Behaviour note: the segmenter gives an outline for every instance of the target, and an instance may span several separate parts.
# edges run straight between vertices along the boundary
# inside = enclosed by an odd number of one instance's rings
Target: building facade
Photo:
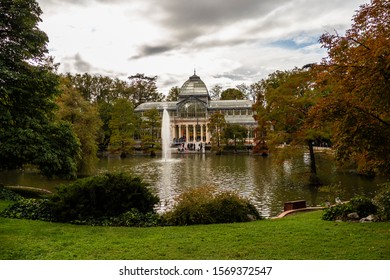
[[[253,117],[253,113],[252,108],[253,102],[249,100],[219,100],[217,101],[211,100],[207,87],[200,77],[194,73],[182,86],[179,94],[178,101],[172,102],[150,102],[144,103],[138,106],[134,111],[142,114],[146,111],[155,108],[160,111],[161,117],[165,108],[168,112],[170,117],[170,132],[172,144],[192,144],[199,145],[203,143],[207,144],[211,142],[211,135],[208,129],[209,120],[211,115],[217,112],[224,114],[225,119],[227,123],[238,124],[247,127],[248,133],[246,143],[252,143],[254,138],[254,131],[256,123]]]

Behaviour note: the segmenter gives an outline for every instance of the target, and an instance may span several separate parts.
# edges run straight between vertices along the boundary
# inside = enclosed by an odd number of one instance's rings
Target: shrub
[[[355,211],[359,216],[361,218],[366,217],[371,214],[376,214],[377,212],[377,208],[369,198],[362,196],[358,196],[353,198],[349,201],[352,207],[354,213]]]
[[[0,214],[2,217],[24,219],[38,220],[49,221],[54,221],[54,217],[53,214],[52,209],[48,200],[46,199],[26,199],[22,198],[7,208]]]
[[[351,204],[349,203],[345,203],[341,204],[338,204],[325,209],[324,208],[322,219],[325,220],[329,221],[340,220],[344,220],[346,219],[348,214],[354,212]]]
[[[323,213],[322,219],[330,221],[341,219],[339,220],[347,220],[348,214],[356,212],[360,218],[366,217],[371,214],[377,214],[377,208],[369,198],[361,196],[356,196],[346,203],[340,204],[335,205],[325,209]]]
[[[373,201],[375,205],[376,205],[378,209],[378,213],[379,217],[383,220],[390,220],[390,183],[386,183],[382,185],[382,188],[374,198]]]
[[[134,208],[129,211],[124,213],[117,217],[110,219],[110,225],[114,226],[141,227],[146,227],[157,226],[161,224],[161,219],[160,215],[157,214],[152,212],[145,213],[141,213],[141,212]]]
[[[1,184],[0,185],[0,200],[14,201],[18,201],[19,200],[23,197],[13,191],[6,188]]]
[[[227,192],[217,193],[215,188],[211,186],[201,186],[203,187],[194,188],[179,195],[172,211],[167,212],[162,216],[168,225],[184,225],[201,224],[224,223],[241,222],[250,221],[254,219],[260,219],[260,216],[256,208],[247,200],[238,196],[235,192]]]
[[[147,187],[147,185],[138,177],[122,174],[106,174],[77,180],[69,185],[60,187],[57,193],[52,199],[52,205],[55,217],[60,221],[66,222],[67,221],[97,219],[104,217],[116,217],[128,211],[134,207],[141,213],[153,212],[154,206],[159,200]]]

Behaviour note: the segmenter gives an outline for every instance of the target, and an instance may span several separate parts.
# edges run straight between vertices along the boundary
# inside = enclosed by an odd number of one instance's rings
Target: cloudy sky
[[[41,28],[49,37],[49,52],[60,64],[60,72],[100,74],[122,79],[137,73],[143,73],[149,76],[158,76],[158,85],[160,92],[166,94],[172,86],[180,86],[192,75],[195,67],[198,74],[209,88],[218,83],[225,89],[243,83],[250,84],[260,80],[276,70],[290,69],[314,62],[319,62],[326,54],[318,43],[319,36],[327,31],[342,33],[351,26],[351,20],[358,7],[370,0],[167,0],[37,0],[43,10]]]

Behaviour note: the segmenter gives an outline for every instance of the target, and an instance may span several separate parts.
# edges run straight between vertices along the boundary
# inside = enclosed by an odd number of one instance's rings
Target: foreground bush
[[[379,217],[383,220],[390,220],[390,183],[386,183],[382,185],[382,188],[374,198],[373,201],[378,208],[378,213]]]
[[[192,189],[179,195],[173,209],[163,215],[163,218],[168,225],[181,225],[204,224],[223,223],[244,222],[262,218],[261,217],[256,208],[247,200],[238,196],[235,192],[227,192],[217,193],[215,188],[210,186],[203,186],[201,187]]]
[[[158,197],[151,192],[143,181],[138,177],[122,174],[106,174],[78,180],[71,184],[59,188],[57,193],[51,200],[54,215],[58,221],[66,222],[78,220],[81,221],[89,219],[96,219],[104,217],[116,217],[134,208],[141,213],[153,212],[155,204],[159,201]]]

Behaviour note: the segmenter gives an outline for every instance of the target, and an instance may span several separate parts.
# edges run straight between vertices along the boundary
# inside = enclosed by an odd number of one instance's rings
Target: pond
[[[316,153],[319,179],[326,185],[333,185],[330,187],[312,188],[308,186],[309,165],[307,155],[291,160],[280,161],[272,157],[265,157],[237,154],[217,156],[209,154],[174,154],[170,160],[138,156],[123,159],[117,158],[107,158],[101,159],[98,165],[98,173],[109,172],[123,172],[141,176],[160,197],[160,203],[157,207],[160,212],[172,206],[175,196],[187,189],[206,184],[211,184],[222,190],[233,190],[250,199],[264,217],[272,217],[283,211],[284,202],[294,200],[305,200],[308,206],[320,205],[328,201],[333,203],[335,198],[339,197],[343,200],[347,200],[356,195],[364,195],[373,197],[379,183],[386,182],[390,178],[380,177],[370,178],[359,176],[351,172],[339,172],[328,154],[324,153]],[[0,182],[6,185],[16,185],[36,187],[52,190],[60,183],[66,183],[70,181],[48,180],[34,171],[30,170],[18,171],[6,171],[0,173]]]

